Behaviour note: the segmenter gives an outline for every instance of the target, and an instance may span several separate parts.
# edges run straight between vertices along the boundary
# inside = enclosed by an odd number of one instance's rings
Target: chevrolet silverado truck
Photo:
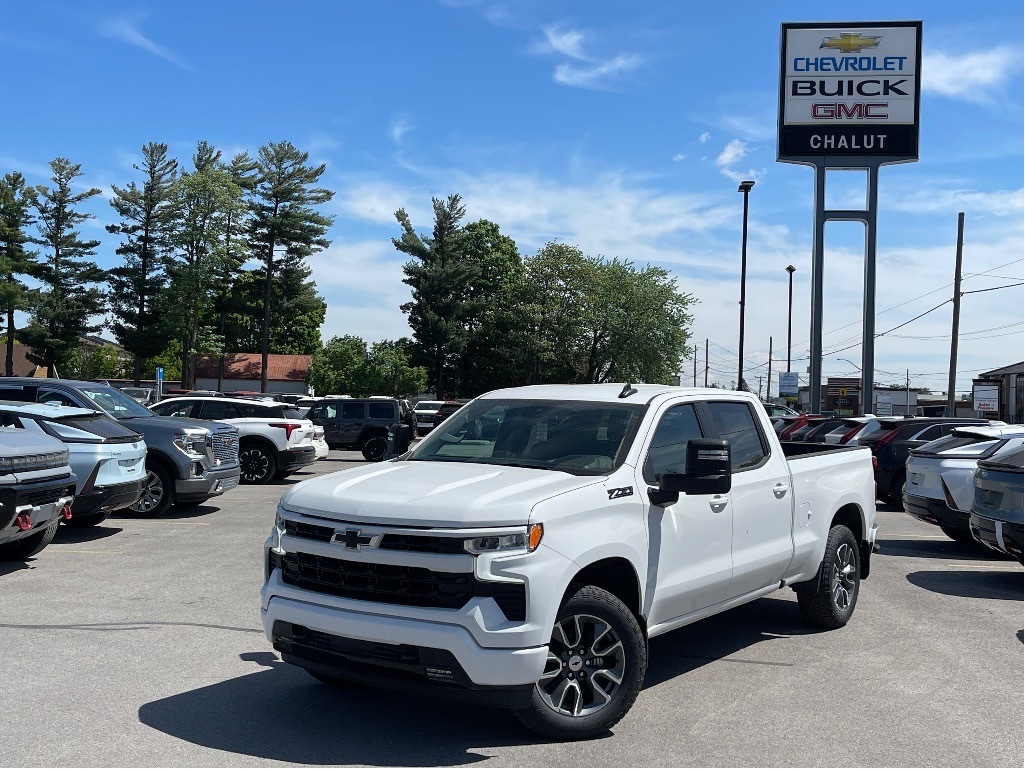
[[[622,384],[533,386],[495,391],[475,399],[432,431],[416,448],[396,459],[304,481],[283,494],[266,548],[261,613],[265,633],[284,660],[333,685],[352,681],[419,690],[505,707],[536,732],[558,739],[588,738],[604,733],[627,713],[641,690],[647,664],[647,640],[787,587],[794,590],[803,617],[815,627],[839,628],[851,620],[877,535],[871,455],[868,448],[779,443],[762,404],[752,394],[719,390]]]
[[[62,517],[70,517],[77,479],[69,464],[69,452],[66,446],[53,437],[10,427],[0,427],[0,561],[21,561],[37,554],[53,540]]]
[[[0,377],[0,400],[39,402],[97,410],[119,421],[126,427],[142,435],[147,446],[145,483],[140,498],[127,509],[141,515],[156,516],[165,514],[173,504],[196,505],[236,487],[240,477],[238,431],[230,425],[193,419],[176,419],[160,417],[119,390],[105,384],[64,379]]]

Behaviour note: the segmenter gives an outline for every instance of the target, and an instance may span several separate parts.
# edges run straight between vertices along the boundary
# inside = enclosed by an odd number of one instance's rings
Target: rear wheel
[[[892,505],[900,505],[902,500],[902,494],[906,479],[906,472],[901,469],[892,480],[889,489],[884,497],[884,501]]]
[[[616,596],[594,585],[580,588],[560,609],[548,647],[548,657],[541,677],[534,688],[530,708],[514,712],[516,717],[529,728],[547,737],[558,739],[586,739],[602,734],[621,720],[633,705],[642,685],[647,663],[645,639],[635,616]]]
[[[257,444],[250,444],[242,448],[239,454],[240,472],[240,478],[243,483],[252,484],[263,484],[272,479],[277,471],[274,458],[269,450]]]
[[[73,528],[85,528],[94,526],[103,522],[109,518],[112,511],[92,512],[84,514],[73,513],[71,518],[66,521],[67,525]]]
[[[368,438],[365,442],[362,448],[362,454],[367,461],[374,462],[381,461],[384,457],[387,450],[387,440],[384,436],[375,435]]]
[[[830,629],[842,627],[848,622],[855,609],[860,586],[860,554],[857,541],[850,529],[843,525],[836,525],[830,530],[823,559],[817,577],[795,587],[801,613],[805,620],[815,626]]]
[[[48,524],[47,526],[36,533],[17,541],[0,545],[0,560],[7,561],[20,561],[35,555],[46,547],[53,540],[60,522],[60,517],[58,513]]]
[[[148,463],[146,483],[141,496],[135,503],[127,508],[140,515],[148,517],[155,517],[165,514],[169,509],[173,501],[173,482],[170,475],[161,465]]]

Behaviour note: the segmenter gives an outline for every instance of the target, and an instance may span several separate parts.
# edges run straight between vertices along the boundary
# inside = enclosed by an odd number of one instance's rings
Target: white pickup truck
[[[282,658],[330,684],[354,680],[398,688],[414,688],[509,708],[530,728],[557,739],[587,738],[603,733],[626,714],[641,689],[647,664],[647,639],[790,586],[807,621],[826,629],[844,626],[854,611],[861,579],[867,577],[877,532],[871,455],[868,448],[779,443],[759,400],[747,393],[647,385],[551,385],[500,390],[479,397],[448,419],[410,452],[392,461],[327,475],[298,484],[282,497],[268,542],[261,614],[265,632]]]

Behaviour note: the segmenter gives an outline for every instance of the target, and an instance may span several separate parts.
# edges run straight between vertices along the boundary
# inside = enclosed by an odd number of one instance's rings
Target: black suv
[[[903,487],[906,479],[905,467],[910,451],[929,442],[948,435],[957,427],[988,424],[987,420],[964,418],[930,417],[911,418],[880,419],[880,431],[871,436],[868,442],[862,442],[862,445],[869,445],[875,458],[874,469],[878,497],[891,504],[900,504]]]
[[[395,399],[377,398],[360,399],[352,398],[333,398],[320,401],[311,406],[306,415],[307,419],[324,428],[326,442],[331,449],[360,450],[367,461],[381,461],[389,455],[395,456],[408,450],[411,432],[410,424],[412,413],[406,410],[401,402]]]

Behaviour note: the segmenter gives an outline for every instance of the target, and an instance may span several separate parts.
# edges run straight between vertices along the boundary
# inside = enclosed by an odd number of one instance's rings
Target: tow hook
[[[20,531],[27,531],[32,527],[31,516],[27,513],[16,515],[15,522]]]
[[[72,508],[70,504],[65,504],[61,509],[60,513],[65,521],[71,520],[72,516]]]

